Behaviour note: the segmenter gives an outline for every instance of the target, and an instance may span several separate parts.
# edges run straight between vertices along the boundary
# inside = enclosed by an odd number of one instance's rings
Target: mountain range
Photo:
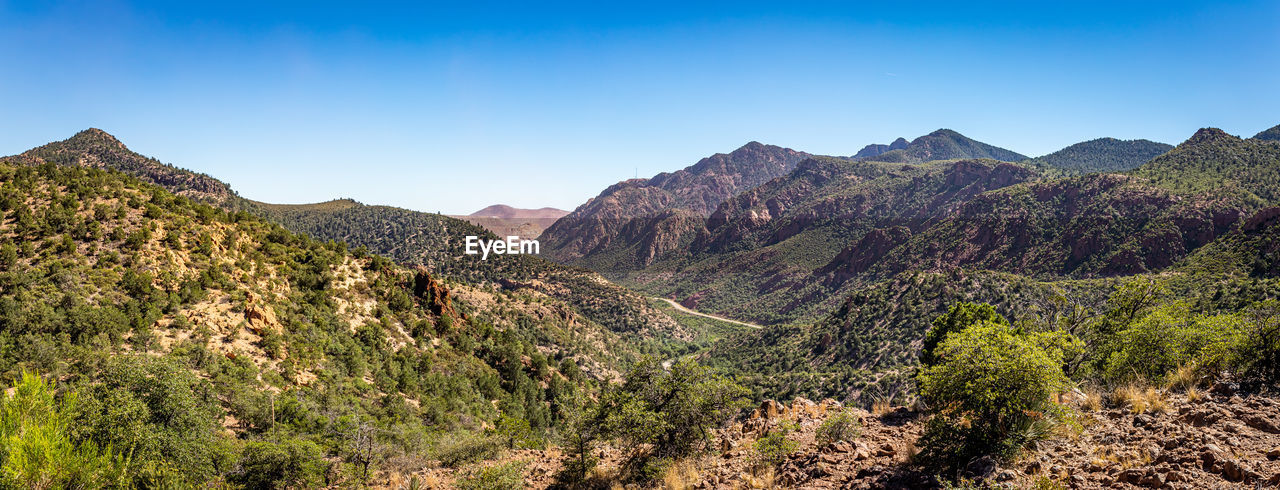
[[[462,218],[343,200],[283,206],[245,199],[220,180],[139,155],[97,128],[0,161],[0,374],[43,373],[82,396],[66,438],[88,448],[130,448],[121,486],[193,486],[214,480],[238,487],[404,484],[410,474],[487,488],[494,471],[518,474],[507,486],[555,485],[588,456],[614,461],[625,478],[653,481],[654,471],[680,480],[679,469],[626,469],[625,454],[671,444],[669,435],[627,446],[654,428],[682,434],[681,417],[699,417],[721,453],[701,485],[748,481],[744,467],[789,439],[780,419],[796,420],[806,453],[783,451],[776,466],[787,483],[935,485],[905,445],[820,442],[832,420],[861,419],[880,441],[917,441],[929,452],[951,405],[923,399],[938,365],[1033,352],[1084,390],[1069,413],[1105,414],[1107,422],[1077,429],[1083,433],[1155,427],[1171,416],[1200,427],[1224,417],[1254,456],[1212,452],[1224,440],[1211,431],[1194,466],[1176,466],[1198,483],[1263,481],[1266,464],[1257,449],[1278,442],[1269,399],[1249,394],[1280,376],[1280,178],[1279,125],[1246,139],[1205,127],[1174,147],[1145,140],[1094,139],[1034,159],[945,130],[864,148],[851,157],[822,156],[754,142],[674,172],[617,183],[571,212],[492,206]],[[1071,460],[1098,484],[1173,478],[1150,458],[1123,463],[1060,455],[1045,458],[1029,445],[1036,467],[994,478],[1030,484],[1050,462]],[[547,258],[523,255],[488,261],[462,253],[465,236],[489,238],[536,220],[555,220],[539,236]],[[1144,408],[1161,400],[1154,383],[1180,397],[1178,416]],[[1014,342],[1009,350],[982,348],[970,359],[959,340]],[[936,332],[959,320],[985,332],[977,337]],[[732,420],[731,402],[759,406],[753,414]],[[869,467],[857,461],[885,462],[906,453],[902,468]],[[1115,393],[1099,396],[1088,383],[1106,383]],[[28,383],[0,401],[37,390]],[[534,463],[518,468],[504,456]]]

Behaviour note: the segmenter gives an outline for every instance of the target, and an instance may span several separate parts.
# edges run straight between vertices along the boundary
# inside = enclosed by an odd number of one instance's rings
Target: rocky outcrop
[[[443,284],[433,278],[430,272],[424,267],[419,266],[415,268],[412,286],[413,294],[419,301],[423,302],[432,313],[438,316],[457,316],[457,312],[452,308],[450,292]]]

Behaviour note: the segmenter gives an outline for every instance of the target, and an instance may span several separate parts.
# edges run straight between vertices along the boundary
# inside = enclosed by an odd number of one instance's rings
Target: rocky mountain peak
[[[1196,145],[1214,142],[1235,139],[1239,139],[1218,128],[1200,128],[1193,136],[1187,140],[1184,144]]]

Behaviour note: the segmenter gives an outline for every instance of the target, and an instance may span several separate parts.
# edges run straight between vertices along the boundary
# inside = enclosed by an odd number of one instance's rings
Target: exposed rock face
[[[716,154],[680,171],[660,174],[650,179],[631,179],[611,186],[546,229],[540,237],[545,254],[559,261],[569,262],[587,255],[603,253],[620,240],[624,249],[642,239],[650,242],[630,256],[643,264],[654,253],[659,253],[664,247],[680,241],[680,237],[665,236],[653,237],[636,233],[639,229],[651,226],[653,220],[662,221],[673,216],[667,212],[699,217],[706,217],[722,202],[732,196],[790,172],[808,153],[752,142],[728,154]],[[665,227],[658,227],[658,232],[667,233],[673,231],[670,223]],[[621,240],[624,228],[631,232],[630,240]],[[631,223],[637,219],[649,219],[648,223]],[[679,228],[691,228],[682,224]]]
[[[433,278],[428,270],[424,267],[419,266],[415,270],[413,281],[414,296],[425,303],[430,311],[437,316],[445,315],[456,316],[457,312],[452,308],[449,290]]]

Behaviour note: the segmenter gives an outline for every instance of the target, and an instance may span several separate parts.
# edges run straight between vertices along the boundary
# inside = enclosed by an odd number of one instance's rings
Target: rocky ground
[[[1079,429],[1064,428],[1059,434],[1037,444],[1013,461],[1000,462],[987,458],[973,462],[964,472],[975,481],[996,488],[1169,488],[1173,489],[1268,488],[1280,486],[1280,400],[1269,396],[1237,394],[1231,385],[1218,385],[1209,391],[1171,392],[1160,390],[1142,390],[1128,400],[1111,396],[1074,396],[1069,403],[1079,412]],[[824,420],[843,407],[830,399],[819,403],[798,399],[788,406],[768,400],[745,419],[716,433],[716,453],[677,465],[657,488],[732,489],[759,488],[932,488],[940,486],[936,477],[912,464],[925,416],[907,407],[880,408],[874,413],[855,409],[862,420],[861,434],[854,440],[825,445],[815,443],[815,432]],[[777,468],[761,469],[752,442],[784,421],[794,422],[799,428],[788,437],[800,444],[797,450]],[[526,488],[550,487],[564,455],[560,450],[509,452],[502,461],[524,460]],[[450,488],[454,471],[441,468],[421,472],[418,483],[430,488]],[[600,450],[600,475],[606,476],[623,460],[621,451],[609,448]],[[383,481],[393,488],[409,480]]]

